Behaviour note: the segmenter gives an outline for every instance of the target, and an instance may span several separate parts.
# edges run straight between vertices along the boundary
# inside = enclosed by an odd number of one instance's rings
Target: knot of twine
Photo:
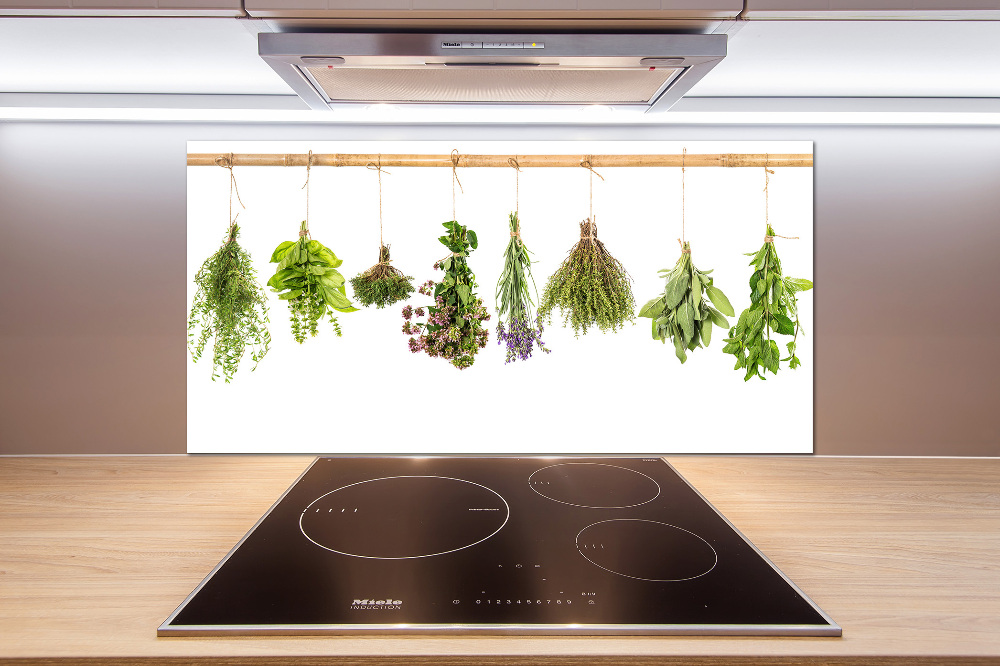
[[[455,184],[457,184],[464,195],[464,189],[457,175],[457,168],[460,158],[460,154],[457,148],[451,152],[452,170],[452,177],[453,213],[452,219],[457,220],[456,205],[456,199]]]
[[[308,230],[303,229],[298,232],[299,237],[304,237],[308,235],[309,234]]]
[[[581,240],[587,240],[596,241],[596,223],[591,221],[589,218],[581,223]]]
[[[682,242],[678,237],[678,242],[681,247],[681,254],[691,254],[690,244],[686,242]]]
[[[775,238],[792,239],[799,239],[799,237],[789,237],[776,234],[771,235],[764,235],[764,242],[767,244],[773,244]]]

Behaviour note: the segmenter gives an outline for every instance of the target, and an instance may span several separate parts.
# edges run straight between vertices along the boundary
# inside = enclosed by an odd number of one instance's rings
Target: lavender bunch
[[[531,262],[528,251],[521,239],[517,211],[509,215],[510,233],[510,240],[505,251],[505,266],[498,283],[495,297],[497,301],[498,318],[497,335],[499,344],[506,344],[506,363],[530,358],[536,344],[545,353],[551,352],[540,338],[544,329],[540,317],[535,317],[532,327],[531,308],[533,304],[527,285],[529,278],[534,288],[534,282],[530,269]]]

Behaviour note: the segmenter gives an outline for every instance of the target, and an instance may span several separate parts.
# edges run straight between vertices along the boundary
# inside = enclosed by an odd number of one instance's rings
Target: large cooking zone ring
[[[353,557],[388,560],[429,557],[458,551],[485,541],[500,531],[509,519],[509,507],[503,497],[485,486],[461,479],[437,476],[395,476],[367,480],[345,486],[322,495],[307,506],[300,515],[299,524],[303,535],[317,546],[333,552]]]

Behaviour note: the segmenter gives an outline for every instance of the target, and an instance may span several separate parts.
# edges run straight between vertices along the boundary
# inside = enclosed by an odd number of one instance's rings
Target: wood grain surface
[[[310,456],[166,456],[136,457],[0,458],[0,660],[4,663],[201,663],[480,664],[799,664],[1000,664],[1000,459],[901,459],[798,457],[669,457],[669,461],[843,628],[843,638],[589,637],[323,637],[157,638],[155,630],[306,467]]]

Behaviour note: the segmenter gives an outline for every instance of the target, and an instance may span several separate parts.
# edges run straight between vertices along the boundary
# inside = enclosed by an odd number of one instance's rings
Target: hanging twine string
[[[685,183],[686,161],[686,146],[682,150],[682,234],[681,241],[682,253],[690,253],[690,249],[684,250],[684,241],[686,241],[685,228],[686,222],[685,218],[686,214],[686,196]]]
[[[460,152],[454,148],[451,154],[452,166],[452,176],[453,174],[452,183],[453,205],[453,220],[457,220],[456,205],[456,198],[455,186],[456,182],[464,195],[464,190],[457,175],[457,168],[460,158]]]
[[[379,212],[380,234],[380,248],[384,247],[383,236],[383,216],[382,193],[382,183],[381,178],[382,174],[390,175],[392,174],[381,167],[381,156],[379,155],[377,164],[370,162],[366,166],[366,168],[376,171],[378,176],[379,200]],[[392,260],[387,260],[378,262],[381,263],[385,263]],[[380,258],[381,256],[381,248],[380,250]]]
[[[216,164],[223,168],[227,168],[230,172],[229,212],[229,221],[230,219],[229,230],[231,235],[237,218],[239,213],[234,218],[232,211],[233,192],[235,190],[238,201],[241,207],[245,209],[245,205],[242,202],[239,194],[233,169],[233,164],[234,160],[233,153],[229,153],[228,157],[224,156],[220,156],[215,159]]]
[[[310,184],[311,166],[313,158],[313,153],[310,149],[308,153],[307,161],[306,180],[301,189],[306,189],[306,212],[305,229],[299,230],[299,237],[309,236],[309,210],[310,206],[309,197],[310,190],[309,186]]]
[[[515,217],[517,224],[516,229],[510,232],[510,236],[516,239],[518,246],[523,245],[520,233],[520,221],[517,215],[519,211],[519,179],[520,167],[515,157],[512,157],[508,159],[508,163],[515,171],[515,187],[516,191],[515,208]]]
[[[580,166],[586,169],[590,172],[589,183],[589,219],[593,222],[593,175],[597,175],[603,182],[604,178],[593,169],[593,156],[588,154],[587,158],[581,161]]]
[[[765,164],[764,168],[765,174],[765,185],[764,189],[765,197],[765,223],[769,228],[769,202],[768,198],[769,175],[774,174],[774,171],[768,168],[769,159],[769,155],[765,153]],[[794,239],[799,239],[799,237],[789,237],[776,234],[770,235],[765,234],[764,240],[765,244],[773,244],[775,238]]]

